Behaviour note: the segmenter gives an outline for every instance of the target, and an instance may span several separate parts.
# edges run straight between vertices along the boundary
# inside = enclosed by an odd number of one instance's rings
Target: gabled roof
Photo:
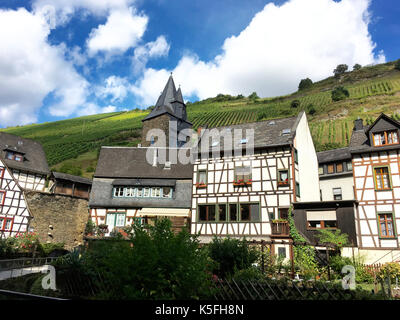
[[[24,138],[11,134],[3,132],[0,132],[0,157],[2,158],[9,168],[47,175],[50,173],[45,153],[42,146],[39,142],[29,139]],[[13,151],[24,155],[24,160],[21,162],[13,160],[6,159],[6,151]]]
[[[400,129],[400,123],[386,115],[387,114],[382,113],[374,122],[372,125],[363,126],[363,128],[359,130],[353,130],[349,146],[351,153],[363,152],[370,151],[400,149],[400,144],[396,145],[383,146],[375,147],[369,138],[369,134],[389,130],[396,129]]]
[[[184,165],[178,162],[177,164],[171,164],[170,169],[166,169],[164,164],[157,163],[157,166],[153,166],[151,160],[148,163],[147,159],[153,159],[156,148],[117,147],[102,147],[100,153],[98,162],[94,176],[95,177],[122,179],[148,179],[152,178],[159,179],[192,179],[193,165],[190,164]],[[168,148],[166,152],[168,158]]]
[[[64,180],[79,183],[83,184],[90,185],[92,184],[92,180],[78,176],[68,174],[59,172],[52,172],[52,174],[56,180]]]
[[[200,140],[199,147],[202,153],[207,152],[212,152],[214,148],[218,148],[221,150],[227,150],[237,148],[255,147],[253,148],[271,147],[289,145],[293,143],[293,139],[295,135],[298,124],[301,118],[305,113],[301,111],[297,117],[274,119],[269,120],[222,127],[211,128],[208,135],[204,133],[200,139],[209,139],[210,148],[207,150],[202,150],[201,142]],[[224,132],[230,132],[233,139],[233,146],[226,145],[223,136]],[[219,131],[221,136],[216,138],[213,138],[212,130],[215,129]],[[236,130],[241,130],[242,134],[242,137],[235,137],[234,132]],[[251,139],[251,133],[248,138],[247,135],[246,130],[252,130],[254,133],[254,139]],[[211,141],[215,142],[214,147]],[[244,138],[245,143],[241,143]]]
[[[148,115],[141,121],[145,121],[159,116],[165,114],[169,114],[174,117],[180,120],[187,122],[186,106],[183,100],[181,89],[177,91],[173,80],[172,75],[171,75],[168,80],[166,85],[163,91],[159,97],[155,106],[149,115]]]
[[[347,160],[351,160],[352,156],[351,157],[350,149],[347,147],[343,148],[342,148],[330,150],[319,152],[317,154],[318,161],[320,164],[338,161]]]

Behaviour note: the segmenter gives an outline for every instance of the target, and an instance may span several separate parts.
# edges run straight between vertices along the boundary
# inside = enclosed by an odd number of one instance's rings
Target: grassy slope
[[[188,105],[187,109],[189,120],[193,122],[195,128],[201,125],[218,126],[296,115],[300,110],[307,109],[311,103],[316,110],[316,114],[308,116],[313,137],[318,149],[335,146],[343,146],[347,145],[353,126],[353,122],[359,115],[369,123],[382,112],[400,118],[400,71],[394,69],[394,62],[370,67],[365,67],[358,71],[348,72],[339,80],[331,77],[314,84],[312,88],[285,96],[272,98],[262,98],[254,100],[227,96],[222,96],[208,99]],[[90,177],[96,164],[99,149],[101,145],[112,145],[135,146],[140,141],[141,121],[148,111],[131,111],[95,115],[54,122],[1,129],[4,131],[40,141],[44,146],[50,166],[59,170],[64,163],[83,168],[83,176]],[[343,85],[350,91],[350,98],[335,103],[331,99],[331,89],[338,85]],[[296,99],[301,100],[300,108],[291,108],[290,103]]]

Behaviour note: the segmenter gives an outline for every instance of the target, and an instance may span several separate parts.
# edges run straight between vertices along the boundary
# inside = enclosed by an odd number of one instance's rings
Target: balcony
[[[288,221],[283,221],[273,220],[271,223],[272,236],[283,237],[288,237],[289,235],[289,226]]]

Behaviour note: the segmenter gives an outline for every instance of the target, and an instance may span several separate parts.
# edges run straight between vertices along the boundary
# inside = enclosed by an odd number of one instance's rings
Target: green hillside
[[[240,95],[236,97],[221,94],[216,97],[193,103],[188,103],[187,108],[189,120],[193,123],[195,128],[206,124],[210,127],[250,122],[297,115],[300,110],[305,110],[308,115],[310,127],[317,150],[347,146],[353,126],[353,121],[359,116],[370,124],[382,111],[400,120],[400,71],[395,69],[395,62],[375,66],[365,67],[357,71],[347,72],[338,79],[333,77],[315,83],[309,88],[286,96],[270,98],[244,97]],[[64,171],[76,168],[75,173],[90,177],[94,171],[100,146],[105,145],[136,146],[140,139],[142,120],[149,111],[133,111],[119,112],[82,117],[60,121],[1,129],[3,131],[40,141],[44,146],[49,164],[54,169]],[[331,91],[338,86],[344,86],[349,92],[349,98],[334,102],[331,97]],[[298,100],[300,104],[296,107],[291,106],[294,100]]]

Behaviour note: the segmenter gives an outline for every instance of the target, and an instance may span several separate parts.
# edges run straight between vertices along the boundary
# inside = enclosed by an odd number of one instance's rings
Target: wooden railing
[[[279,236],[289,236],[289,225],[287,221],[280,221],[276,222],[273,222],[271,223],[272,235]]]

